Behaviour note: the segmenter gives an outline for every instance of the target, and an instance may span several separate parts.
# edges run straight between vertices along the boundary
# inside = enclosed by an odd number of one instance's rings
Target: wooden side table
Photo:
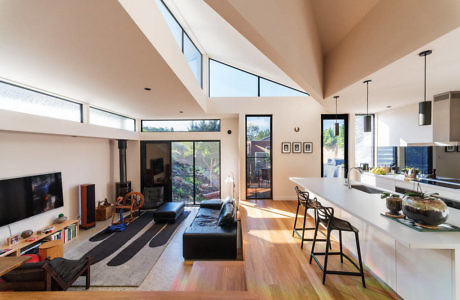
[[[63,257],[63,244],[64,246],[63,240],[59,239],[60,240],[55,240],[46,242],[40,245],[39,248],[39,255],[40,261],[44,260],[48,257],[51,259],[58,257]]]

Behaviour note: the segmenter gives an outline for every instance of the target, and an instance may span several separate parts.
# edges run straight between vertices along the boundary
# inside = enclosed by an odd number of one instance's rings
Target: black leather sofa
[[[183,235],[183,259],[190,260],[221,259],[232,260],[237,258],[237,235],[238,229],[237,222],[233,222],[229,225],[223,226],[218,225],[219,216],[222,204],[222,201],[211,200],[203,202],[195,218],[189,227],[185,231]]]

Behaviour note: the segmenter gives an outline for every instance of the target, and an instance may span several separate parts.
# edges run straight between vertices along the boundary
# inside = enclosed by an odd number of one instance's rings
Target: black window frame
[[[79,123],[83,123],[83,104],[78,102],[61,97],[50,94],[39,90],[28,87],[22,86],[18,84],[11,83],[3,80],[0,80],[0,82],[14,87],[26,90],[50,97],[63,101],[64,101],[79,105],[80,109],[80,119]],[[71,121],[73,120],[69,120],[67,121]]]
[[[320,162],[321,168],[321,176],[322,178],[324,173],[323,158],[323,132],[324,128],[323,123],[324,120],[339,120],[343,119],[344,121],[344,178],[348,178],[349,162],[349,156],[348,149],[349,145],[348,141],[349,137],[348,130],[349,132],[349,114],[321,114],[321,136],[320,134],[321,140],[321,158]]]
[[[147,133],[162,133],[181,132],[221,132],[222,128],[221,123],[221,119],[144,119],[142,120],[141,121],[141,128],[140,132]],[[219,130],[217,131],[144,131],[144,121],[146,122],[159,121],[219,121]]]
[[[273,114],[246,114],[245,117],[245,194],[247,200],[273,200]],[[271,198],[248,198],[248,154],[247,149],[248,151],[247,143],[248,145],[247,132],[247,121],[248,117],[270,117],[270,168],[271,172],[270,189]]]
[[[103,112],[121,117],[135,121],[134,122],[134,128],[133,132],[136,132],[137,128],[136,119],[134,118],[123,115],[109,111],[99,108],[93,106],[89,106],[88,112],[89,116],[89,120],[90,122],[91,116],[91,109],[93,109],[98,110]],[[127,129],[117,128],[121,130],[125,130]],[[113,128],[115,127],[105,126],[103,127],[108,127]],[[88,122],[90,123],[88,124],[92,124],[92,123]],[[104,125],[100,125],[98,126],[102,126]],[[97,125],[95,124],[93,124],[93,125]],[[131,130],[126,130],[129,131]]]
[[[260,98],[260,81],[261,77],[263,79],[282,86],[300,93],[305,94],[306,97],[309,97],[311,95],[309,93],[290,87],[286,85],[269,79],[258,75],[253,73],[239,68],[223,62],[212,58],[208,58],[208,92],[209,98],[223,98],[221,97],[212,97],[210,93],[210,81],[211,77],[210,66],[210,62],[213,61],[224,65],[231,68],[238,70],[256,77],[257,79],[258,85],[257,89],[258,93],[257,97]]]

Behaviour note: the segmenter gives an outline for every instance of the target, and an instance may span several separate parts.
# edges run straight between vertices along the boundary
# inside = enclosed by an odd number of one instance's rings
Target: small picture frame
[[[445,152],[453,152],[457,151],[457,147],[455,146],[446,146],[445,148]]]
[[[302,142],[292,142],[292,152],[295,153],[302,153]]]
[[[11,246],[19,242],[20,237],[19,234],[14,235],[9,237],[7,237],[7,245],[10,246]]]
[[[306,153],[312,153],[313,151],[313,143],[311,142],[304,142],[303,145],[303,152]]]
[[[282,151],[280,152],[285,153],[290,153],[291,151],[291,143],[289,142],[282,142],[281,149]]]

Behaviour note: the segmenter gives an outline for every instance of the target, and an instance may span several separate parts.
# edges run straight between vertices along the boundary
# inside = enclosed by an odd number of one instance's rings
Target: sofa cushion
[[[221,209],[223,201],[220,199],[213,199],[211,200],[204,200],[200,202],[200,208],[206,208],[217,209]]]
[[[221,226],[229,226],[233,224],[234,223],[233,212],[234,211],[233,204],[231,203],[225,203],[222,207],[220,211],[218,222],[218,225]]]

